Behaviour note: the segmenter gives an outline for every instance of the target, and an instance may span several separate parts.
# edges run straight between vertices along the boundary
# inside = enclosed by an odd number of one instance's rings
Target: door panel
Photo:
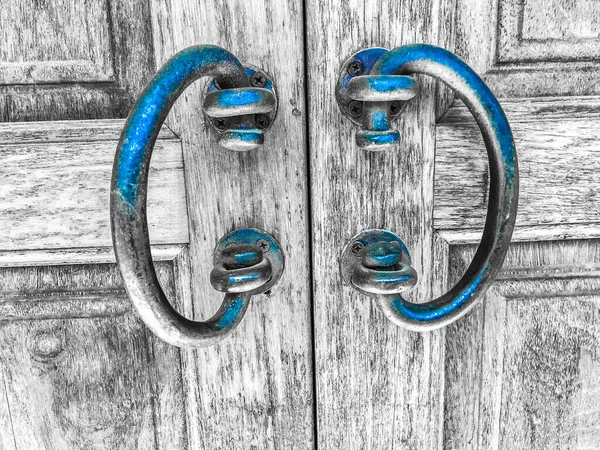
[[[215,292],[208,283],[214,245],[226,233],[240,227],[258,227],[274,235],[281,244],[285,254],[285,272],[271,293],[254,297],[248,312],[235,332],[219,345],[205,349],[182,351],[190,442],[190,448],[312,449],[314,445],[310,283],[309,266],[307,165],[304,110],[304,64],[302,4],[273,0],[259,3],[242,0],[189,2],[162,0],[152,2],[154,39],[157,64],[161,64],[176,51],[198,43],[219,45],[231,51],[243,62],[260,67],[273,78],[278,95],[279,109],[272,127],[265,135],[265,146],[243,154],[219,148],[202,113],[202,83],[197,83],[186,90],[167,119],[167,125],[182,139],[190,235],[188,253],[189,264],[181,264],[182,269],[189,271],[190,288],[181,293],[187,316],[206,320],[222,302],[222,294]]]
[[[479,69],[501,101],[513,129],[521,174],[519,209],[514,235],[502,272],[484,302],[472,314],[448,328],[446,334],[444,432],[443,448],[462,449],[501,449],[505,448],[558,449],[595,448],[600,445],[598,401],[598,320],[600,305],[598,278],[598,210],[595,185],[598,160],[597,118],[598,114],[597,66],[600,5],[595,2],[500,1],[485,11],[480,2],[464,1],[458,3],[457,41],[458,51]],[[456,280],[466,267],[480,236],[487,201],[488,177],[481,138],[465,107],[458,103],[445,114],[437,128],[434,225],[449,259],[448,280]]]
[[[0,441],[5,449],[44,449],[105,448],[141,449],[186,448],[185,413],[181,406],[183,402],[179,350],[156,339],[134,315],[114,264],[81,264],[63,266],[2,268],[0,279],[3,296],[0,313],[4,321],[0,333],[1,392],[0,399]],[[169,263],[158,263],[158,275],[167,293],[175,297],[173,268]]]
[[[598,247],[596,241],[567,241],[514,243],[504,265],[504,271],[488,294],[486,300],[462,321],[452,325],[447,331],[445,412],[444,421],[444,448],[470,449],[535,448],[553,449],[594,448],[598,445],[598,426],[600,415],[598,404],[598,355],[600,340],[598,321],[600,310],[598,267]],[[459,275],[474,252],[474,246],[450,245],[451,271]]]
[[[597,49],[599,4],[585,1],[492,1],[460,0],[456,2],[381,3],[336,5],[307,1],[307,18],[313,244],[318,443],[321,448],[552,449],[597,448],[600,444],[597,423],[598,338],[595,323],[599,314],[597,267],[598,210],[596,198],[598,91]],[[503,269],[484,302],[466,317],[444,330],[418,334],[395,328],[369,299],[342,285],[336,261],[349,238],[364,228],[384,228],[398,233],[408,244],[420,281],[409,297],[422,302],[450,288],[466,270],[482,233],[489,185],[488,165],[481,135],[470,114],[459,100],[448,109],[442,103],[435,116],[436,86],[429,80],[419,78],[421,95],[409,103],[397,126],[402,136],[398,150],[385,153],[366,153],[355,147],[353,133],[358,129],[342,116],[335,102],[333,88],[341,62],[360,48],[375,46],[391,47],[412,42],[433,43],[457,52],[483,76],[500,100],[512,125],[519,158],[521,190],[515,235]]]
[[[1,224],[6,233],[0,240],[1,339],[0,441],[2,448],[29,449],[113,448],[160,449],[209,448],[312,449],[314,445],[310,282],[309,269],[307,161],[305,131],[302,4],[227,2],[189,2],[162,0],[73,2],[69,0],[33,2],[16,2],[0,20],[6,43],[0,50],[0,121],[11,122],[0,124]],[[116,143],[130,106],[155,70],[177,51],[194,44],[217,44],[272,75],[279,98],[279,112],[262,148],[241,154],[220,148],[202,113],[203,80],[190,87],[176,104],[156,143],[149,176],[148,215],[152,250],[162,284],[175,307],[189,318],[206,319],[218,308],[224,295],[211,289],[209,279],[215,243],[225,234],[239,227],[259,227],[274,235],[284,249],[286,270],[273,291],[255,297],[239,328],[218,347],[185,351],[163,343],[148,331],[131,308],[114,261],[109,226],[108,191]]]
[[[83,262],[115,260],[111,253],[112,242],[108,218],[109,191],[114,155],[124,120],[62,121],[0,124],[0,157],[2,161],[1,171],[4,182],[0,189],[0,227],[11,232],[0,236],[0,265],[35,265],[39,263],[75,263],[77,258]],[[188,229],[181,141],[168,127],[163,127],[157,141],[149,175],[148,209],[151,241],[161,254],[175,256],[188,241]]]
[[[432,225],[436,102],[443,103],[447,97],[435,95],[438,85],[431,79],[419,78],[420,94],[410,102],[398,126],[402,139],[399,150],[377,153],[361,151],[354,143],[355,126],[341,114],[335,99],[334,88],[342,62],[359,49],[373,46],[391,48],[407,43],[424,42],[451,48],[451,5],[445,2],[425,0],[414,2],[373,1],[329,2],[308,0],[306,4],[307,36],[313,249],[313,283],[314,295],[318,446],[323,449],[435,448],[441,438],[439,420],[442,414],[443,368],[443,333],[411,333],[392,325],[372,301],[342,283],[337,264],[343,248],[352,236],[366,228],[383,228],[397,232],[405,241],[411,252],[413,265],[420,277],[419,288],[410,292],[411,301],[430,299],[440,282],[432,276],[434,237]]]
[[[591,0],[498,0],[477,2],[470,0],[456,0],[456,49],[483,77],[497,96],[506,97],[554,96],[561,95],[596,95],[600,93],[600,65],[596,59],[600,51],[600,11],[598,2]]]
[[[84,2],[73,0],[43,0],[34,2],[18,1],[4,4],[0,24],[0,121],[15,121],[116,118],[126,117],[132,104],[153,71],[151,12],[148,0],[119,1],[99,0]]]

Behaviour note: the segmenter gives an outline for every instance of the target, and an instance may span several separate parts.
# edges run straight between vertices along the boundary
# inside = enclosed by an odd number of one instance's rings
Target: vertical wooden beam
[[[346,242],[355,234],[366,228],[384,228],[395,232],[405,240],[413,255],[413,265],[421,277],[417,288],[408,295],[411,300],[420,302],[431,299],[433,288],[433,178],[437,85],[432,79],[419,78],[421,94],[409,103],[400,121],[401,143],[397,150],[380,153],[366,153],[354,145],[355,126],[341,114],[335,101],[334,86],[342,62],[358,49],[375,46],[393,48],[403,44],[424,42],[451,48],[453,3],[442,0],[402,1],[353,1],[342,2],[308,0],[306,9],[311,181],[316,352],[317,423],[319,450],[343,449],[438,448],[441,441],[443,334],[439,332],[417,334],[397,328],[386,319],[373,302],[343,284],[339,275],[338,258]]]
[[[181,261],[180,271],[191,287],[180,291],[188,298],[182,309],[197,319],[209,317],[222,301],[222,294],[213,291],[208,281],[214,247],[219,238],[236,227],[259,227],[277,237],[285,252],[286,268],[282,278],[271,293],[255,297],[243,321],[234,334],[215,347],[183,352],[183,370],[188,390],[187,406],[191,448],[313,449],[313,406],[310,279],[309,266],[307,162],[306,149],[302,3],[271,0],[258,3],[244,0],[191,2],[174,0],[157,0],[152,3],[157,64],[161,64],[174,53],[190,45],[215,44],[230,50],[243,62],[260,67],[273,77],[279,97],[279,111],[263,147],[246,153],[235,153],[219,147],[202,114],[202,82],[191,86],[174,107],[168,122],[182,139],[190,224],[189,262]]]

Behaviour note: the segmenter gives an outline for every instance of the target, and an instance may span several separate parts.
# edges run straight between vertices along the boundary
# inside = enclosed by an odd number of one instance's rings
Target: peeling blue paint
[[[363,131],[360,136],[368,142],[374,144],[382,145],[385,144],[391,144],[395,143],[399,141],[399,132],[393,130],[383,134],[379,131],[372,132],[368,131]]]
[[[227,306],[222,316],[218,322],[215,326],[218,330],[229,328],[235,321],[238,317],[243,308],[246,300],[242,297],[238,297],[229,304]]]
[[[388,272],[383,270],[374,273],[373,281],[376,283],[401,283],[406,282],[412,279],[414,275],[408,274],[404,272],[400,273],[395,271]]]
[[[260,92],[253,90],[233,91],[235,90],[224,90],[219,92],[219,94],[217,98],[219,106],[226,108],[229,108],[254,104],[260,103],[262,96]]]
[[[371,131],[388,131],[389,127],[388,115],[384,112],[380,111],[377,111],[372,114],[371,125],[372,126]]]
[[[166,62],[149,83],[131,111],[121,137],[116,172],[116,187],[120,195],[121,202],[129,206],[131,214],[137,206],[137,202],[141,172],[145,160],[150,157],[150,153],[155,139],[161,126],[173,103],[189,83],[214,68],[219,64],[228,64],[233,70],[237,69],[241,74],[245,73],[243,67],[231,53],[219,47],[206,45],[191,47],[181,51]]]
[[[244,252],[238,253],[234,255],[234,260],[236,264],[251,265],[259,263],[262,259],[262,254],[257,251],[248,251]]]
[[[241,129],[229,130],[228,133],[231,137],[235,137],[236,140],[247,142],[261,142],[264,136],[261,130],[255,129],[247,128],[249,129]]]
[[[414,45],[406,45],[395,49],[383,55],[373,68],[373,72],[384,75],[403,74],[402,69],[406,64],[421,60],[426,60],[434,62],[449,68],[465,82],[477,97],[491,119],[491,123],[498,138],[503,158],[506,162],[507,178],[511,182],[514,178],[514,170],[515,148],[509,123],[498,101],[485,83],[470,67],[454,54],[442,48],[425,44],[416,44]]]
[[[393,309],[400,315],[408,319],[419,322],[427,322],[439,319],[448,315],[460,309],[473,295],[481,284],[484,276],[489,269],[486,267],[461,294],[445,305],[439,305],[434,302],[422,304],[415,304],[407,301],[399,296],[395,296],[390,299],[390,303]]]
[[[238,283],[246,281],[250,281],[258,278],[262,275],[261,274],[257,272],[253,272],[255,273],[248,273],[241,275],[233,275],[228,278],[229,283],[232,284]]]
[[[412,90],[417,82],[412,77],[393,75],[380,75],[378,76],[368,76],[367,79],[368,84],[371,89],[378,92],[390,92],[406,90]]]

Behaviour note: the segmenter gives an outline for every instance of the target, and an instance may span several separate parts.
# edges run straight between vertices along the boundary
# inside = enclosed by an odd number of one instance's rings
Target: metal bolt
[[[390,113],[391,115],[395,115],[399,113],[401,105],[400,104],[398,101],[393,101],[390,106]]]
[[[213,123],[214,125],[217,129],[222,131],[228,128],[228,121],[224,118],[216,118]]]
[[[350,76],[357,76],[361,75],[364,71],[364,67],[363,63],[359,60],[354,60],[348,64],[347,71]]]
[[[361,101],[355,101],[357,100],[350,102],[348,106],[348,110],[351,116],[356,118],[361,116],[363,112],[363,105]]]
[[[363,248],[364,248],[364,244],[360,242],[354,242],[351,247],[351,251],[354,255],[358,256],[360,255]]]
[[[269,118],[265,115],[260,114],[255,116],[255,124],[256,128],[260,130],[264,130],[268,128],[270,123],[270,122]]]
[[[267,79],[265,75],[259,72],[254,72],[250,77],[250,82],[251,86],[260,88],[264,88],[266,85]]]
[[[267,240],[263,239],[259,239],[256,243],[256,244],[262,251],[264,253],[268,252],[270,248],[270,244]]]

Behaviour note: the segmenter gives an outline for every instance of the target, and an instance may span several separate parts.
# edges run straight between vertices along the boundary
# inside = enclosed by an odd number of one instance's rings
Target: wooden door
[[[599,322],[600,257],[596,177],[600,164],[595,123],[600,115],[600,4],[592,0],[503,0],[335,1],[97,0],[19,0],[3,4],[0,19],[0,313],[0,448],[13,449],[389,449],[584,449],[600,447]],[[131,104],[154,71],[176,51],[198,43],[219,45],[273,76],[279,98],[279,112],[263,148],[244,154],[220,149],[201,112],[202,81],[189,88],[176,105],[160,135],[153,158],[148,207],[153,254],[163,286],[176,306],[190,318],[206,319],[222,300],[207,283],[213,247],[221,236],[236,228],[254,226],[272,233],[284,247],[286,272],[272,293],[255,298],[239,328],[217,347],[184,351],[160,342],[137,318],[124,291],[111,248],[108,213],[108,189],[116,142]],[[399,234],[408,245],[421,280],[408,298],[422,302],[445,291],[462,273],[476,249],[487,204],[487,162],[480,134],[465,108],[438,82],[419,76],[420,92],[396,123],[403,139],[397,152],[367,153],[354,146],[355,127],[339,112],[333,90],[342,61],[361,48],[422,42],[435,44],[456,52],[479,72],[499,98],[512,125],[520,161],[521,181],[520,207],[514,237],[503,270],[482,304],[459,322],[443,330],[418,334],[392,326],[373,302],[342,284],[337,261],[347,240],[365,228],[386,228]]]
[[[582,0],[450,0],[331,2],[306,0],[313,257],[317,442],[319,449],[588,449],[600,447],[600,298],[597,179],[600,162],[600,145],[596,130],[599,111],[600,2]],[[366,228],[384,228],[395,232],[408,242],[420,280],[409,299],[424,302],[447,290],[467,268],[481,234],[487,203],[487,159],[479,130],[465,107],[429,78],[419,77],[420,95],[410,102],[398,125],[402,140],[397,152],[367,153],[354,146],[355,126],[339,112],[333,90],[341,63],[360,48],[379,46],[390,48],[420,41],[454,50],[478,71],[500,99],[512,126],[519,157],[521,188],[516,229],[503,270],[484,300],[473,312],[446,329],[420,334],[403,330],[388,322],[372,300],[343,285],[337,266],[340,253],[350,237]]]
[[[307,161],[305,131],[302,5],[271,0],[253,5],[246,1],[106,0],[44,0],[31,2],[19,0],[4,3],[0,15],[0,237],[0,449],[184,449],[189,448],[314,449],[313,386],[309,261]],[[279,99],[278,117],[260,150],[236,154],[218,146],[202,115],[202,82],[190,87],[177,103],[159,137],[151,169],[148,213],[153,251],[163,287],[180,310],[193,319],[208,318],[223,298],[209,287],[212,252],[219,238],[235,228],[258,226],[281,241],[286,257],[286,273],[269,295],[256,296],[239,329],[220,345],[202,350],[181,350],[163,343],[147,330],[131,309],[114,261],[109,227],[108,190],[117,140],[130,106],[159,65],[187,45],[216,44],[233,52],[241,61],[265,69],[275,81]]]

